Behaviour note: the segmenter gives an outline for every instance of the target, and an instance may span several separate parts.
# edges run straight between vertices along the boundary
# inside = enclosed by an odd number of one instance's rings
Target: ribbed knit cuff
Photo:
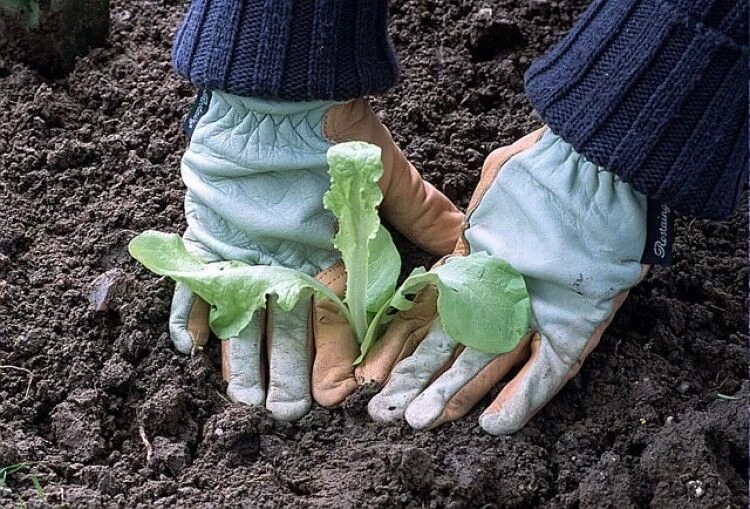
[[[175,38],[172,59],[175,70],[199,87],[223,91],[238,95],[287,100],[344,100],[383,92],[394,85],[398,79],[399,65],[388,35],[388,0],[193,0],[185,19]]]
[[[748,0],[595,0],[567,36],[548,54],[534,63],[526,74],[526,91],[533,105],[552,130],[590,160],[618,174],[641,192],[685,214],[714,218],[725,218],[736,205],[747,177],[748,151]]]

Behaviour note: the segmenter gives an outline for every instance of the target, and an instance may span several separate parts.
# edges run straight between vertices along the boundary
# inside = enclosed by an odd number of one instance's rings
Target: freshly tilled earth
[[[336,410],[316,408],[298,423],[274,422],[263,410],[232,405],[225,399],[216,344],[199,357],[184,357],[171,348],[166,326],[173,283],[150,274],[128,258],[126,245],[135,234],[147,229],[180,232],[184,226],[179,161],[187,142],[179,127],[196,91],[170,71],[168,50],[185,5],[174,1],[113,0],[111,43],[82,59],[68,78],[50,82],[19,61],[11,38],[0,32],[0,467],[26,464],[0,484],[0,507],[241,507],[747,507],[747,210],[743,207],[726,223],[679,219],[673,265],[656,269],[637,287],[579,374],[522,432],[510,437],[491,437],[478,428],[477,417],[500,386],[465,419],[434,431],[416,432],[404,424],[381,425],[370,422],[365,411],[368,391],[361,391]],[[533,59],[559,40],[585,5],[585,0],[393,0],[391,32],[403,64],[403,82],[387,96],[373,100],[380,115],[424,176],[464,208],[477,181],[484,155],[542,125],[523,94],[523,73]],[[432,263],[431,259],[399,238],[409,266]]]

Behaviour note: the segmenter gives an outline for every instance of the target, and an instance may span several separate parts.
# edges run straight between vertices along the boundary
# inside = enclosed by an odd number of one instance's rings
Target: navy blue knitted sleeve
[[[394,85],[398,78],[399,65],[388,35],[388,0],[193,0],[173,43],[172,63],[177,72],[199,87],[222,90],[239,95],[290,100],[341,100],[380,93]]]
[[[725,218],[735,208],[748,174],[748,0],[595,0],[564,39],[544,57],[533,63],[526,75],[526,89],[531,102],[550,127],[590,160],[616,173],[641,192],[685,214],[711,218]]]

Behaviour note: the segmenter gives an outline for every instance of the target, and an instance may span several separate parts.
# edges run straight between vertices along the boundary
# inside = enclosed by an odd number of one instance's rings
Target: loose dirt
[[[80,61],[65,80],[48,81],[18,61],[11,41],[0,37],[0,467],[26,462],[27,468],[9,475],[0,491],[0,506],[55,507],[579,507],[747,507],[747,209],[741,209],[727,223],[679,220],[673,266],[654,270],[632,295],[578,376],[523,430],[512,437],[490,437],[478,427],[477,417],[489,396],[464,420],[429,432],[414,432],[405,425],[377,425],[367,419],[364,393],[354,395],[341,409],[315,409],[298,423],[273,422],[262,410],[231,405],[224,397],[216,344],[194,359],[177,354],[170,345],[166,324],[173,285],[140,269],[127,255],[126,244],[136,233],[149,228],[179,232],[184,226],[179,160],[187,142],[179,126],[194,97],[194,89],[169,71],[169,45],[184,8],[182,1],[113,0],[111,42]],[[393,0],[392,34],[403,64],[403,83],[374,104],[405,150],[430,181],[464,207],[477,180],[484,154],[540,126],[523,94],[522,75],[529,64],[567,31],[586,0]],[[412,266],[432,260],[400,240]]]

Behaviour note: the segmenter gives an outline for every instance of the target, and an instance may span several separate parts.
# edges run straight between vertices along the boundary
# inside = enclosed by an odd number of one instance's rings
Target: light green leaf
[[[368,244],[368,274],[366,296],[367,311],[371,313],[377,313],[382,306],[394,294],[401,268],[401,262],[400,255],[388,231],[381,224],[375,236]]]
[[[331,185],[323,200],[324,207],[332,212],[338,220],[339,229],[334,239],[334,246],[341,252],[347,274],[347,282],[345,300],[351,314],[354,329],[359,342],[363,340],[367,329],[369,245],[371,240],[375,238],[380,226],[377,207],[382,200],[382,192],[377,184],[383,172],[380,147],[362,142],[349,142],[332,146],[328,151],[327,155]],[[376,301],[380,298],[381,290],[373,291],[371,297]],[[381,281],[378,286],[384,286]]]
[[[438,310],[445,332],[459,343],[484,352],[500,354],[511,351],[528,331],[531,317],[531,304],[523,276],[503,260],[490,256],[483,251],[468,256],[453,258],[433,271],[438,277],[436,282],[438,289]]]
[[[413,306],[412,300],[407,297],[417,292],[429,284],[435,284],[438,290],[437,309],[445,332],[457,342],[484,352],[501,354],[512,350],[528,331],[531,314],[531,305],[523,276],[501,259],[490,256],[483,251],[464,257],[449,258],[446,263],[428,272],[414,271],[402,284],[388,303],[383,306],[371,324],[361,348],[361,354],[356,363],[362,360],[382,328],[381,324],[390,308],[406,311]]]
[[[289,312],[297,302],[314,294],[333,301],[351,322],[349,312],[337,296],[327,287],[308,275],[292,269],[274,266],[253,266],[237,261],[206,263],[188,253],[182,240],[178,235],[151,231],[146,231],[133,239],[128,246],[130,254],[151,271],[171,278],[184,284],[211,305],[210,320],[211,329],[221,340],[236,336],[250,323],[255,311],[266,308],[266,295],[276,295],[279,307]]]

